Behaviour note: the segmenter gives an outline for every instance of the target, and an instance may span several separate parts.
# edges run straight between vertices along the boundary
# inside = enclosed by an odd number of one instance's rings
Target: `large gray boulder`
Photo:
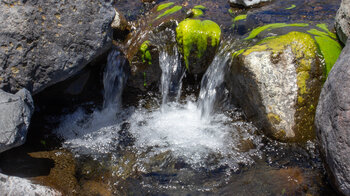
[[[51,188],[35,184],[34,184],[28,180],[22,178],[10,176],[5,175],[0,173],[0,191],[1,195],[8,196],[25,196],[23,195],[30,196],[36,196],[40,195],[51,196],[57,196],[62,195],[61,193]]]
[[[4,91],[0,90],[0,153],[14,147],[21,145],[25,142],[27,132],[32,114],[34,110],[34,106],[32,98],[30,94],[26,89],[21,89],[18,93],[14,94],[7,93]]]
[[[347,44],[335,65],[329,75],[323,87],[317,108],[315,122],[317,133],[317,137],[321,147],[321,151],[333,184],[339,191],[345,195],[350,195],[350,117],[350,57],[350,42],[347,42]]]
[[[79,71],[92,60],[109,49],[112,44],[112,31],[111,24],[115,16],[115,12],[111,1],[98,0],[94,1],[77,0],[73,1],[43,0],[31,1],[4,0],[0,2],[0,88],[10,92],[15,92],[24,87],[34,94],[51,85],[66,79]]]
[[[350,1],[348,0],[342,0],[342,2],[336,16],[336,21],[335,26],[337,33],[338,36],[340,40],[341,41],[345,44],[347,40],[347,39],[350,35]]]
[[[313,127],[315,110],[322,85],[323,73],[323,68],[319,62],[316,43],[311,36],[305,33],[297,32],[290,32],[290,33],[263,41],[247,49],[234,54],[235,57],[229,71],[226,74],[225,78],[228,87],[232,95],[244,111],[247,117],[254,122],[256,126],[264,130],[265,134],[282,141],[304,142],[315,137]]]

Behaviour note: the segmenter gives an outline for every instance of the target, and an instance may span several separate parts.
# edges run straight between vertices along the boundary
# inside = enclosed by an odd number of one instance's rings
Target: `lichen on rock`
[[[176,39],[179,46],[179,52],[183,55],[187,70],[189,67],[190,61],[196,61],[189,59],[194,57],[199,59],[206,53],[208,45],[212,48],[216,49],[220,42],[221,34],[221,30],[219,26],[214,22],[210,20],[206,20],[202,21],[197,19],[186,19],[180,23],[176,29]]]
[[[272,37],[264,39],[255,45],[247,49],[237,51],[232,55],[236,62],[231,69],[231,75],[233,83],[230,87],[233,92],[238,92],[236,88],[244,89],[241,95],[234,95],[247,97],[242,100],[243,109],[250,111],[246,112],[255,118],[264,119],[266,120],[259,120],[258,125],[264,129],[268,135],[283,141],[294,141],[303,142],[314,137],[313,128],[313,120],[319,94],[322,85],[323,71],[319,58],[317,44],[311,35],[304,33],[294,31],[284,35]],[[251,88],[245,87],[245,85],[254,85],[257,87]],[[238,77],[244,74],[244,78]]]

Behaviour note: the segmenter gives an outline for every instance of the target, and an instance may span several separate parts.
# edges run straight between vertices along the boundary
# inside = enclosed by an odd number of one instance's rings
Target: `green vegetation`
[[[252,39],[254,38],[262,32],[266,30],[277,29],[275,28],[290,27],[305,27],[309,26],[308,24],[304,23],[296,23],[292,24],[282,23],[274,23],[272,24],[264,25],[264,26],[253,29],[247,38],[244,39],[247,40]]]
[[[147,41],[143,42],[140,48],[141,54],[142,54],[141,59],[142,57],[142,61],[144,64],[147,60],[148,64],[152,64],[151,59],[152,61],[152,59],[148,46],[149,48],[150,42],[151,41]]]
[[[157,11],[160,11],[173,5],[174,3],[175,2],[170,2],[168,3],[160,4],[157,9]]]
[[[156,19],[156,20],[161,18],[162,17],[172,14],[182,9],[182,6],[176,6],[172,7],[173,8],[167,10],[163,13],[157,16]]]
[[[297,6],[295,4],[293,4],[289,7],[285,9],[287,10],[293,9]]]
[[[233,20],[233,22],[235,22],[241,20],[245,20],[247,17],[247,15],[240,15],[236,16]]]
[[[194,19],[185,19],[184,21],[180,22],[176,30],[177,35],[176,38],[179,48],[180,52],[183,54],[186,66],[188,68],[189,63],[188,59],[192,50],[194,50],[196,45],[197,51],[197,57],[199,58],[203,55],[207,48],[208,40],[210,39],[212,48],[219,45],[221,34],[221,30],[219,26],[215,22],[208,20],[202,21]]]

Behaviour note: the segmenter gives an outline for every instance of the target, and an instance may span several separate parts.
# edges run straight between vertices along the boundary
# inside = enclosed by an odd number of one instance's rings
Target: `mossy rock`
[[[148,90],[157,84],[161,75],[161,70],[159,64],[159,52],[157,47],[148,40],[147,40],[142,43],[137,52],[131,59],[130,68],[131,66],[131,75],[129,78],[127,85],[134,88],[139,90],[144,91]]]
[[[200,73],[204,73],[210,63],[213,59],[220,42],[221,36],[221,30],[219,26],[215,22],[208,20],[202,21],[198,19],[185,19],[180,23],[176,29],[176,38],[178,46],[179,51],[182,55],[185,64],[190,73],[198,74]]]
[[[230,71],[226,76],[231,93],[239,103],[249,118],[255,122],[257,126],[263,129],[267,135],[282,141],[289,141],[304,142],[315,137],[313,126],[315,111],[324,78],[324,72],[319,53],[318,45],[311,35],[304,33],[294,31],[287,34],[266,39],[247,49],[244,49],[234,54],[234,59]]]

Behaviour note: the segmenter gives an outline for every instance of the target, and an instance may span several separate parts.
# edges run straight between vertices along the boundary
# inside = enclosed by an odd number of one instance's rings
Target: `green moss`
[[[242,50],[235,51],[232,55],[233,59],[234,58],[238,56],[244,52],[246,50],[244,49],[240,49]]]
[[[149,48],[150,42],[151,41],[147,41],[143,42],[140,48],[142,61],[144,64],[147,60],[148,64],[152,64],[151,59],[152,61],[152,59],[148,46]]]
[[[254,28],[246,39],[245,37],[245,40],[252,39],[254,38],[262,32],[266,30],[277,29],[275,28],[290,27],[305,27],[309,26],[308,24],[304,23],[296,23],[292,24],[282,23],[272,23],[274,24],[263,25],[265,26]]]
[[[338,58],[340,54],[342,49],[341,45],[330,37],[332,33],[330,32],[325,24],[321,24],[317,26],[327,32],[320,31],[316,29],[312,29],[307,32],[314,35],[316,34],[315,39],[324,58],[325,62],[325,71],[327,77],[329,75],[328,74]]]
[[[336,39],[336,35],[330,31],[329,30],[327,25],[323,23],[324,24],[317,24],[316,26],[321,29],[328,33],[329,36],[335,39]]]
[[[233,15],[233,11],[230,9],[228,9],[228,12],[232,15]]]
[[[204,53],[206,51],[209,38],[211,42],[212,48],[218,45],[220,41],[221,34],[221,30],[219,26],[215,22],[208,20],[202,21],[194,19],[186,19],[180,23],[176,29],[176,35],[177,33],[176,39],[179,46],[179,51],[183,54],[186,66],[188,69],[189,63],[188,58],[192,50],[194,50],[196,45],[197,51],[197,57],[200,58]]]
[[[333,66],[337,60],[341,52],[342,48],[340,44],[336,41],[332,39],[327,36],[315,36],[315,39],[317,43],[324,58],[326,66],[326,75],[327,77],[329,73]]]
[[[193,17],[196,18],[203,15],[203,11],[200,9],[193,9],[191,10],[193,14]]]
[[[285,9],[288,10],[295,8],[296,6],[297,5],[293,4],[289,7]]]
[[[146,72],[143,72],[144,82],[143,84],[145,88],[147,86],[146,79]]]
[[[274,124],[278,124],[282,121],[279,115],[272,113],[268,113],[267,116],[268,120]]]
[[[201,5],[198,5],[194,6],[194,9],[198,9],[205,10],[207,8],[205,6]]]
[[[164,17],[164,16],[172,14],[182,9],[182,6],[176,6],[172,7],[173,8],[167,10],[163,13],[157,16],[156,19],[156,20],[162,18],[160,17]]]
[[[320,31],[316,29],[311,29],[307,31],[310,35],[311,34],[321,36],[328,36],[328,34],[322,31]]]
[[[236,16],[233,20],[233,22],[235,22],[241,20],[245,20],[247,17],[247,15],[240,15]]]
[[[157,11],[160,11],[173,5],[174,3],[175,2],[170,2],[168,3],[160,4],[157,9]]]

